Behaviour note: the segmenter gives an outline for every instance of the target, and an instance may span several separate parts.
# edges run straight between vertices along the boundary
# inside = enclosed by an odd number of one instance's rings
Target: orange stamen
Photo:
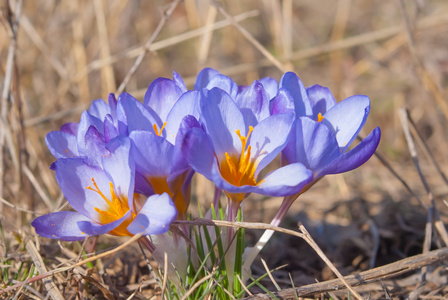
[[[161,128],[160,127],[160,131],[158,131],[157,126],[157,124],[154,124],[153,127],[154,130],[156,135],[161,136],[163,130],[167,123],[168,122],[164,122]]]
[[[317,117],[318,117],[317,122],[321,122],[324,118],[320,112]]]

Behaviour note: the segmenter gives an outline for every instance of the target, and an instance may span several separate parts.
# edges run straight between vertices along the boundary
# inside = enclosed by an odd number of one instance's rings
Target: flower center
[[[317,118],[317,122],[321,122],[324,118],[320,112],[319,111]]]
[[[157,124],[153,124],[153,128],[155,132],[156,135],[161,136],[163,130],[167,123],[168,122],[164,122],[161,128],[160,127],[160,132],[157,128]]]
[[[92,177],[93,186],[89,186],[85,188],[95,192],[101,196],[108,206],[106,210],[99,209],[98,207],[94,207],[95,211],[99,214],[99,224],[107,224],[117,220],[121,218],[130,210],[126,197],[122,197],[122,199],[116,195],[112,182],[110,182],[110,191],[112,200],[107,198],[104,194],[99,188],[94,179]],[[132,235],[127,231],[127,227],[135,216],[136,215],[132,212],[132,217],[127,220],[123,221],[119,226],[110,232],[110,234],[122,236],[123,235]]]
[[[249,126],[249,130],[247,136],[242,136],[239,129],[235,131],[241,141],[242,147],[240,156],[238,157],[231,155],[227,152],[225,154],[225,160],[222,161],[220,169],[223,177],[225,179],[230,183],[236,186],[249,185],[256,185],[257,183],[255,176],[256,165],[255,160],[251,160],[251,147],[249,144],[247,147],[247,142],[253,130],[253,126]]]

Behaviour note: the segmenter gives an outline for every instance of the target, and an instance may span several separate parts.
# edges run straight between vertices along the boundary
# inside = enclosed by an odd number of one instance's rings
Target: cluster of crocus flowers
[[[131,236],[138,233],[153,235],[166,233],[174,219],[187,219],[191,188],[191,179],[196,171],[214,183],[218,192],[224,192],[228,198],[227,215],[229,220],[235,220],[240,205],[251,193],[285,197],[273,224],[278,225],[293,201],[325,175],[345,172],[360,166],[374,154],[380,139],[380,128],[374,129],[370,135],[351,150],[351,145],[366,121],[371,106],[367,96],[353,96],[337,103],[328,89],[317,85],[306,88],[294,73],[285,73],[279,83],[271,78],[263,78],[247,86],[239,86],[230,78],[209,67],[199,73],[193,90],[187,89],[180,75],[174,72],[173,79],[158,78],[149,86],[142,103],[125,92],[116,99],[111,93],[107,102],[98,99],[82,114],[80,122],[66,124],[58,131],[50,132],[46,138],[47,145],[57,160],[52,166],[55,171],[57,180],[65,196],[75,211],[56,212],[37,218],[33,223],[37,233],[46,237],[67,240],[79,240],[91,235],[109,234]],[[275,167],[274,159],[281,155],[281,164]],[[269,165],[270,172],[262,172]]]

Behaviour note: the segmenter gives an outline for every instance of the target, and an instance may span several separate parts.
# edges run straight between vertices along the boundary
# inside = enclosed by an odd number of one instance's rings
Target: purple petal
[[[330,90],[328,88],[318,85],[314,85],[307,88],[306,91],[311,104],[313,113],[312,118],[313,120],[317,120],[318,114],[320,113],[323,115],[332,107],[336,104],[336,101]]]
[[[216,162],[213,146],[209,136],[200,128],[193,128],[186,133],[182,146],[182,151],[191,167],[197,172],[203,175],[210,180],[212,180],[212,174],[213,166]]]
[[[146,130],[153,131],[153,125],[157,123],[159,130],[161,127],[161,120],[154,111],[149,108],[144,106],[136,99],[126,93],[120,95],[118,106],[118,115],[124,115],[127,123],[128,131],[130,132],[134,130]]]
[[[174,105],[168,115],[166,119],[166,127],[165,125],[166,138],[170,143],[174,144],[181,122],[186,115],[191,115],[199,119],[199,101],[198,97],[199,95],[199,91],[189,91],[184,93]]]
[[[229,94],[232,99],[236,99],[236,97],[238,93],[238,86],[230,77],[220,74],[216,74],[218,75],[213,76],[208,84],[207,83],[206,89],[210,90],[214,88],[218,88],[224,91],[228,94]]]
[[[46,135],[45,140],[48,147],[50,151],[55,158],[65,158],[74,157],[79,155],[77,147],[77,140],[76,136],[66,132],[60,131],[52,131]]]
[[[239,153],[241,146],[241,141],[236,133],[236,130],[240,130],[242,136],[245,136],[248,128],[246,128],[243,116],[235,103],[225,91],[214,87],[211,91],[201,90],[201,121],[205,126],[207,132],[212,139],[214,148],[219,159],[224,156],[224,152],[235,153],[237,148]]]
[[[62,211],[60,212],[56,212],[41,216],[35,219],[31,224],[35,229],[37,234],[47,238],[58,239],[66,241],[74,241],[81,240],[85,239],[88,235],[79,228],[78,222],[91,222],[91,220],[83,215],[79,213],[71,211]]]
[[[279,89],[279,83],[273,78],[267,77],[265,77],[259,80],[259,81],[263,86],[269,97],[269,99],[273,99],[276,96]]]
[[[286,89],[294,99],[295,111],[297,117],[304,116],[312,116],[312,109],[307,95],[306,90],[303,84],[297,75],[291,72],[286,72],[282,77],[280,83],[280,88]]]
[[[85,137],[87,132],[91,126],[95,127],[102,136],[104,133],[104,126],[103,121],[95,117],[86,111],[84,111],[81,116],[81,119],[78,127],[77,136],[78,150],[79,154],[83,156],[87,154],[86,151],[85,146]]]
[[[129,135],[135,146],[133,153],[138,172],[146,176],[153,177],[167,177],[170,173],[174,156],[174,146],[165,139],[153,133],[146,131],[134,131]]]
[[[93,101],[88,111],[91,115],[101,120],[101,121],[104,120],[104,119],[107,114],[111,114],[111,111],[109,105],[102,99],[98,99]]]
[[[201,70],[198,75],[194,86],[194,90],[200,90],[207,87],[208,83],[210,82],[211,78],[218,74],[220,74],[218,71],[211,68],[205,68]]]
[[[102,160],[103,156],[109,155],[109,151],[106,148],[105,142],[103,138],[95,127],[90,126],[86,133],[85,140],[85,148],[86,156],[90,165],[95,166],[102,167]]]
[[[96,207],[102,210],[107,210],[109,206],[100,194],[87,188],[93,185],[92,179],[94,179],[100,190],[109,201],[111,199],[109,179],[103,170],[86,164],[82,158],[69,158],[67,159],[59,159],[55,164],[56,178],[61,189],[65,197],[74,209],[93,220],[98,220],[98,214],[95,210]]]
[[[282,88],[278,90],[278,94],[270,101],[270,111],[271,115],[273,115],[277,114],[295,112],[294,98],[291,95],[288,91]]]
[[[68,133],[75,136],[77,135],[78,127],[78,123],[72,122],[68,122],[70,123],[66,123],[60,127],[60,131]]]
[[[110,93],[108,97],[108,102],[110,109],[110,114],[114,120],[117,116],[117,101],[114,94],[112,93]]]
[[[312,170],[316,174],[328,165],[332,161],[339,156],[340,152],[338,144],[333,132],[325,125],[319,122],[315,122],[307,117],[303,117],[296,120],[295,135],[293,149],[293,155],[287,157],[289,162],[298,162],[304,164],[307,168]]]
[[[269,106],[269,97],[265,91],[262,84],[258,81],[254,81],[254,83],[247,88],[236,97],[236,103],[241,111],[246,122],[246,126],[255,126],[257,123],[266,118],[270,115]]]
[[[146,202],[132,222],[127,228],[129,232],[133,234],[142,233],[146,235],[155,234],[159,234],[167,232],[169,229],[169,225],[173,222],[177,215],[176,209],[168,194],[165,193],[161,195],[154,195],[148,198]]]
[[[111,115],[106,115],[106,117],[104,120],[104,137],[106,142],[107,142],[119,135],[118,131],[114,124],[114,121]]]
[[[164,122],[169,112],[173,106],[175,102],[179,99],[182,94],[182,90],[177,86],[175,82],[169,79],[165,78],[158,78],[152,82],[147,91],[144,97],[144,105],[153,109],[158,115],[162,122]]]
[[[125,220],[130,218],[131,216],[131,211],[129,211],[123,215],[124,216],[112,222],[105,224],[101,224],[91,221],[86,221],[78,222],[78,225],[80,229],[84,232],[89,235],[99,235],[109,233],[113,230],[115,229],[122,224]],[[125,231],[118,235],[126,235]]]
[[[185,84],[180,74],[174,71],[173,72],[173,80],[178,87],[180,88],[182,93],[188,92]]]
[[[300,163],[294,163],[280,168],[270,173],[264,178],[255,186],[252,188],[251,192],[272,196],[283,196],[292,195],[297,193],[301,191],[305,185],[309,183],[313,178],[313,173]]]
[[[356,136],[364,125],[370,110],[370,99],[366,96],[356,95],[348,98],[340,102],[331,108],[324,116],[322,122],[328,126],[335,132],[339,147],[343,148],[343,153],[347,149],[356,137]]]
[[[269,164],[283,149],[287,142],[294,120],[294,114],[290,113],[291,114],[280,114],[274,115],[260,122],[254,129],[250,137],[249,144],[251,147],[251,159],[256,159],[257,163],[257,168],[255,174],[256,177],[261,170]]]
[[[346,153],[341,155],[327,166],[318,176],[321,177],[327,174],[336,174],[346,172],[355,169],[363,164],[373,155],[377,148],[380,140],[381,134],[380,128],[377,127],[365,138],[357,146]]]
[[[134,181],[135,167],[134,159],[132,155],[130,155],[131,151],[131,142],[129,138],[125,137],[117,137],[109,142],[106,146],[110,151],[110,155],[103,157],[103,168],[113,184],[116,195],[121,198],[126,197],[129,203],[129,207],[133,206]]]

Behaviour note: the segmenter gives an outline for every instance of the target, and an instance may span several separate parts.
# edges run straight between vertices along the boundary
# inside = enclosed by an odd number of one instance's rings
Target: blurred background
[[[381,126],[382,138],[378,151],[426,205],[430,205],[426,191],[412,162],[397,112],[400,107],[406,107],[415,125],[411,130],[422,135],[416,142],[421,168],[435,198],[435,203],[442,220],[446,220],[448,208],[443,201],[448,192],[448,186],[430,161],[433,157],[443,172],[447,163],[448,71],[448,3],[444,0],[389,1],[333,0],[312,1],[272,0],[222,1],[192,0],[177,1],[61,0],[33,1],[5,0],[1,2],[2,24],[0,31],[1,116],[0,131],[0,205],[2,233],[1,263],[11,265],[2,271],[3,284],[6,276],[23,276],[23,265],[31,267],[32,263],[24,246],[28,239],[35,241],[50,270],[64,261],[76,258],[79,253],[77,246],[36,237],[29,223],[37,216],[60,208],[66,203],[49,166],[54,160],[45,144],[45,134],[68,122],[78,122],[82,111],[96,98],[106,99],[108,94],[125,91],[142,100],[147,87],[157,77],[172,77],[173,70],[180,73],[191,89],[197,74],[203,67],[212,67],[231,77],[240,85],[252,84],[253,80],[268,76],[279,80],[285,71],[295,71],[306,86],[317,84],[329,87],[338,101],[355,94],[369,95],[371,102],[370,115],[361,135],[365,136],[376,126]],[[283,225],[296,229],[298,221],[304,224],[343,274],[384,264],[422,252],[427,209],[374,157],[361,168],[343,175],[331,176],[322,180],[295,203]],[[288,271],[297,285],[333,278],[333,274],[303,241],[288,236],[276,235],[262,254],[270,267],[289,264],[276,275],[282,287],[291,287]],[[143,295],[150,296],[155,286],[137,247],[102,262],[92,278],[119,296],[130,295],[146,279]],[[281,200],[254,196],[246,201],[246,220],[270,222]],[[194,184],[196,195],[192,205],[193,213],[197,206],[196,201],[206,208],[212,199],[212,185],[198,176]],[[90,280],[90,273],[81,278],[64,274],[56,278],[57,284],[65,284],[67,296],[76,294],[72,288]],[[101,237],[98,248],[104,249],[117,244],[118,238]],[[92,290],[80,289],[79,293],[105,294],[95,283]],[[248,231],[248,243],[254,243],[261,232]],[[436,232],[431,248],[441,247],[441,243]],[[254,275],[265,273],[261,265],[253,268]],[[34,283],[35,290],[45,293],[42,283]]]

